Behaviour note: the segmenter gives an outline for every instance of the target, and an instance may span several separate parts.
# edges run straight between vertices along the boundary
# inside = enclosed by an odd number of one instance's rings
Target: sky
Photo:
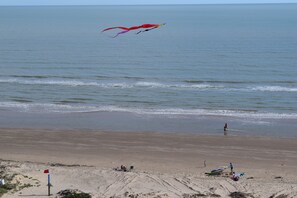
[[[297,3],[297,0],[0,0],[0,5],[132,5],[155,4],[223,4],[244,3]]]

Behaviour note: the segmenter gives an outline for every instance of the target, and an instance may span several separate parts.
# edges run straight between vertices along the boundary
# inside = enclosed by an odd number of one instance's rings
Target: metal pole
[[[48,196],[50,196],[50,185],[51,187],[50,180],[50,174],[48,174]]]

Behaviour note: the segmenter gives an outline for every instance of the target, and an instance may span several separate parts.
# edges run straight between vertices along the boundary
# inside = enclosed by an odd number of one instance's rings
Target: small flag
[[[43,173],[49,173],[49,170],[47,169],[43,171],[45,172]]]

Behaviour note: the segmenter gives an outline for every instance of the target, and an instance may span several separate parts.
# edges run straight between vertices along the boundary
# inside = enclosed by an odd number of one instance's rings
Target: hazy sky
[[[114,5],[147,4],[223,4],[228,3],[226,4],[233,3],[297,3],[297,0],[0,0],[0,5],[110,5]]]

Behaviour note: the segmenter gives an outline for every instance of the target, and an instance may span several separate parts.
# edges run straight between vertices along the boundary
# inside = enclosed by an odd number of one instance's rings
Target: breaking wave
[[[113,82],[94,82],[96,81],[91,82],[74,80],[39,80],[41,79],[35,80],[24,80],[11,78],[9,79],[0,79],[0,83],[11,83],[27,85],[45,85],[66,86],[70,86],[74,87],[79,86],[96,86],[102,88],[135,88],[139,87],[152,88],[185,88],[202,89],[221,88],[222,86],[213,85],[205,84],[195,84],[191,85],[187,84],[169,84],[154,82],[135,82],[131,83],[127,82],[121,82],[117,83]]]
[[[211,83],[195,82],[191,81],[191,83],[171,83],[151,82],[147,81],[131,82],[106,82],[92,81],[70,80],[59,80],[41,79],[43,78],[35,79],[27,79],[9,78],[4,79],[0,79],[0,83],[18,84],[27,85],[63,86],[75,87],[80,86],[93,86],[103,88],[119,88],[123,89],[140,88],[153,88],[176,89],[190,89],[207,90],[212,89],[226,91],[251,91],[274,92],[297,92],[297,87],[275,86],[248,86],[244,87],[233,86],[232,82],[230,87],[228,84],[220,83]]]
[[[197,109],[181,109],[177,108],[159,109],[133,108],[125,107],[125,108],[114,106],[96,106],[88,105],[66,104],[60,104],[38,103],[32,103],[10,102],[0,102],[0,106],[1,110],[5,110],[22,112],[35,113],[80,113],[103,112],[119,112],[134,113],[142,115],[179,115],[183,116],[187,115],[196,116],[213,116],[243,118],[266,119],[297,119],[297,113],[281,113],[261,112],[245,110],[219,110]]]
[[[259,91],[274,92],[297,92],[297,88],[291,87],[274,86],[256,86],[258,87],[250,88],[254,91]]]

